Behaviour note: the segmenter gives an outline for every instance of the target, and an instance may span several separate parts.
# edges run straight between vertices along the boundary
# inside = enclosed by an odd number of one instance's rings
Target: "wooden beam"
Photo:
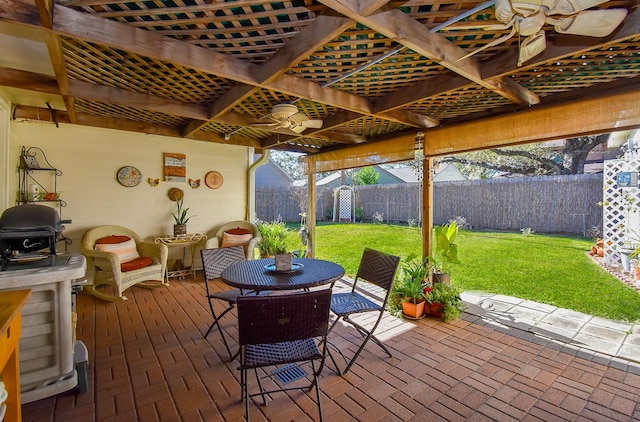
[[[81,125],[99,128],[118,130],[178,138],[182,138],[181,133],[175,128],[155,123],[150,123],[134,121],[125,119],[94,115],[86,113],[78,113],[77,116],[76,124]],[[19,105],[14,108],[12,116],[13,120],[20,119],[43,121],[52,121],[51,115],[47,109],[29,106],[23,106]],[[223,144],[245,146],[259,148],[260,146],[259,142],[253,139],[239,138],[232,141],[227,140],[223,137],[214,133],[202,131],[189,139],[212,142]],[[62,110],[55,110],[56,119],[58,123],[71,123],[68,113]]]
[[[38,74],[26,71],[0,67],[0,85],[27,90],[52,94],[57,95],[61,95],[56,80],[52,76]]]
[[[633,129],[640,127],[640,87],[635,89],[614,93],[598,98],[590,98],[553,106],[540,106],[514,113],[425,131],[425,156],[438,156],[494,147],[499,147],[617,131]]]
[[[336,37],[353,25],[353,21],[348,18],[340,16],[333,16],[319,15],[315,21],[306,27],[293,39],[288,42],[273,56],[263,64],[261,66],[253,68],[255,77],[260,84],[268,83],[272,81],[289,69],[297,65],[303,60],[308,58],[314,52],[322,48],[322,46]]]
[[[35,0],[35,4],[40,16],[41,25],[47,28],[52,28],[53,20],[53,4],[54,4],[53,0]]]
[[[111,104],[116,104],[128,107],[196,119],[206,120],[207,116],[207,111],[205,107],[168,99],[147,94],[124,90],[123,89],[89,83],[77,80],[69,80],[69,93],[74,97]]]

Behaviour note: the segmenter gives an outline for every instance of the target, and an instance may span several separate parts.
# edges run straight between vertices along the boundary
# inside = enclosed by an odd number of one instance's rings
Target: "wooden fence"
[[[598,204],[602,199],[602,174],[588,174],[586,175],[530,177],[447,182],[436,182],[434,189],[434,224],[442,224],[460,216],[473,228],[501,230],[517,230],[529,228],[536,232],[551,233],[567,233],[583,235],[602,225],[602,207]],[[421,222],[421,187],[411,184],[355,186],[357,214],[360,220],[373,221],[376,217],[387,223]],[[267,221],[278,219],[289,222],[298,222],[300,210],[306,208],[306,187],[269,187],[256,189],[256,214],[259,219]],[[317,221],[331,220],[333,208],[333,188],[318,187]]]

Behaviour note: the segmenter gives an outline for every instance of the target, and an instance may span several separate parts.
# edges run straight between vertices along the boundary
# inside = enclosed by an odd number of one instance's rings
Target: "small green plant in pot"
[[[445,322],[457,319],[466,307],[460,296],[461,292],[460,288],[452,284],[436,283],[433,286],[427,289],[426,297],[430,305],[431,315],[437,317],[441,316]],[[441,313],[435,310],[439,307],[438,304],[442,307]]]
[[[187,216],[189,208],[185,208],[183,203],[184,199],[180,199],[176,201],[177,210],[172,215],[175,221],[174,228],[174,236],[186,236],[187,232],[186,224],[190,220],[192,216]]]
[[[287,252],[286,238],[289,231],[284,222],[273,221],[271,222],[258,221],[256,224],[260,233],[262,239],[258,245],[259,251],[262,258],[267,257],[272,257],[278,254],[283,254]]]
[[[424,314],[425,298],[424,293],[429,270],[427,263],[428,259],[419,260],[414,253],[407,258],[401,269],[400,278],[395,280],[393,290],[393,294],[400,302],[402,306],[404,316],[410,318],[419,318]]]
[[[449,278],[448,276],[451,266],[461,263],[458,259],[458,250],[455,242],[459,228],[455,220],[447,224],[434,227],[433,234],[434,244],[433,253],[429,258],[429,262],[432,267],[434,277],[434,281],[442,281],[449,284]]]

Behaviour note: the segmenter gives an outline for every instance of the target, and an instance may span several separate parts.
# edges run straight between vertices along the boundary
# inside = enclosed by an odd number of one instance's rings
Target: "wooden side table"
[[[196,233],[194,234],[188,234],[184,236],[160,236],[155,238],[155,242],[165,244],[168,248],[179,247],[183,247],[183,262],[186,266],[185,257],[187,245],[189,247],[191,256],[190,266],[185,268],[171,271],[167,269],[166,274],[166,279],[168,284],[170,278],[178,278],[183,279],[188,275],[195,277],[195,254],[198,244],[203,241],[206,241],[207,237],[206,235]]]
[[[0,373],[8,395],[4,404],[7,406],[4,421],[15,421],[19,422],[22,420],[21,411],[19,355],[18,343],[21,336],[21,326],[22,308],[31,294],[31,290],[18,290],[0,293]]]

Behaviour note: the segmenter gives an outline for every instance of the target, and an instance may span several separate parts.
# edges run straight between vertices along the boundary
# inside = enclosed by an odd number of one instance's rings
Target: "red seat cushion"
[[[95,244],[116,244],[125,242],[131,239],[130,238],[130,237],[122,235],[109,235],[111,236],[104,237],[97,240],[96,240]]]
[[[121,264],[121,271],[124,272],[140,269],[148,266],[152,264],[153,262],[152,258],[148,257],[140,257],[131,261]]]
[[[238,227],[238,228],[231,229],[224,232],[226,233],[234,235],[239,235],[252,234],[252,232],[250,230]]]

